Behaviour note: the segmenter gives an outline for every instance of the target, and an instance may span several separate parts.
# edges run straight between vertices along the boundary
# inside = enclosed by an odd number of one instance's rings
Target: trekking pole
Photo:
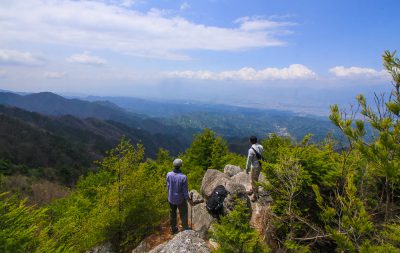
[[[192,205],[191,204],[190,210],[191,208],[191,215],[190,219],[191,223],[191,226],[190,226],[193,231],[193,219],[192,221],[193,214],[192,216],[193,212],[193,205]],[[190,196],[191,202],[193,204],[193,196],[193,192],[190,192]]]

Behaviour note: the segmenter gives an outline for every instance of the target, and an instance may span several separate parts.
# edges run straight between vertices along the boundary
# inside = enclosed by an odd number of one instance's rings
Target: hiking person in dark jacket
[[[183,229],[184,230],[189,230],[188,221],[188,211],[187,200],[192,205],[192,201],[189,196],[188,189],[188,184],[186,175],[183,174],[180,169],[182,165],[182,159],[176,159],[172,162],[174,167],[173,171],[167,173],[166,179],[167,185],[168,200],[170,208],[170,220],[171,232],[175,234],[178,232],[177,221],[177,210],[178,208]]]

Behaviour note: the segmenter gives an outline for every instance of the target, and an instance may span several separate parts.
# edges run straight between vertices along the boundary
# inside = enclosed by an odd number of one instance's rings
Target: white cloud
[[[44,75],[46,78],[53,79],[59,79],[65,77],[66,73],[64,72],[45,72]]]
[[[247,67],[232,71],[213,72],[209,71],[180,71],[166,72],[165,76],[172,78],[200,79],[203,80],[240,80],[251,81],[274,80],[299,80],[316,79],[317,75],[310,69],[303,65],[299,64],[293,64],[286,68],[266,68],[262,70],[256,70],[252,68]]]
[[[107,61],[99,57],[90,55],[90,53],[88,52],[84,52],[83,54],[79,54],[73,55],[67,58],[66,60],[69,62],[74,63],[78,63],[88,65],[105,65]]]
[[[354,67],[349,67],[347,68],[343,66],[337,66],[330,69],[329,72],[335,75],[336,77],[348,79],[381,79],[385,80],[390,79],[390,75],[384,70],[380,70],[380,71],[370,68]]]
[[[126,7],[130,7],[134,5],[136,1],[132,0],[122,0],[121,2],[120,0],[120,5]]]
[[[186,2],[185,2],[181,4],[180,9],[182,11],[189,9],[191,6]]]
[[[281,40],[279,30],[285,30],[293,23],[272,21],[260,18],[243,18],[237,22],[238,27],[232,28],[205,25],[192,22],[182,17],[163,11],[152,10],[147,13],[142,13],[123,6],[132,4],[132,0],[125,3],[121,1],[82,1],[62,0],[10,1],[0,1],[0,29],[2,33],[0,37],[0,43],[28,42],[35,43],[45,43],[71,46],[94,50],[99,49],[105,49],[136,56],[178,60],[184,60],[191,59],[184,50],[200,50],[235,51],[255,48],[285,45],[285,41]]]
[[[275,21],[263,19],[262,17],[241,17],[234,22],[240,24],[240,29],[246,31],[255,31],[270,30],[285,27],[296,25],[296,23]]]
[[[132,6],[136,4],[139,0],[90,0],[88,1],[93,1],[102,2],[104,4],[113,5],[118,6],[127,7],[127,8]]]
[[[28,52],[23,52],[12,50],[8,50],[0,49],[0,64],[14,64],[19,65],[34,66],[41,65],[43,62],[40,58],[33,55],[32,53]]]

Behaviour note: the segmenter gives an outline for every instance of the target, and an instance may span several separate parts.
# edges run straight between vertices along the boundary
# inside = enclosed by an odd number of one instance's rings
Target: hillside
[[[121,123],[109,120],[105,121],[93,118],[82,119],[70,115],[58,116],[47,116],[27,111],[14,107],[0,105],[0,159],[16,164],[20,164],[30,168],[55,168],[54,176],[62,180],[69,178],[76,179],[93,167],[93,161],[101,158],[105,155],[105,151],[110,149],[118,143],[123,136],[130,139],[132,143],[143,143],[147,157],[154,157],[160,147],[169,150],[172,154],[176,154],[186,148],[187,144],[174,136],[161,134],[152,134],[144,130],[130,127]],[[4,165],[3,171],[10,175],[14,173],[8,170],[12,167]],[[72,173],[69,177],[62,173]]]
[[[130,127],[138,129],[143,129],[153,134],[180,134],[189,144],[193,132],[189,129],[183,132],[183,129],[176,126],[168,126],[159,121],[135,113],[129,112],[108,101],[98,101],[90,102],[77,99],[68,99],[53,93],[49,92],[34,93],[26,95],[20,95],[8,92],[0,92],[0,104],[14,106],[25,110],[47,115],[57,116],[64,115],[71,115],[82,119],[89,118],[94,118],[104,120],[110,120],[122,123]]]

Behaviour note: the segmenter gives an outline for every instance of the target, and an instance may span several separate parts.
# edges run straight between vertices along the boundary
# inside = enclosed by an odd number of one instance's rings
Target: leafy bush
[[[221,218],[221,224],[215,224],[212,233],[211,237],[216,240],[219,245],[217,252],[226,253],[224,252],[235,253],[255,252],[260,253],[265,252],[269,252],[268,247],[259,240],[259,235],[255,229],[250,226],[249,222],[251,214],[248,209],[245,202],[238,199],[235,200],[235,206],[234,210],[227,215]]]
[[[139,242],[143,236],[149,234],[166,218],[167,210],[165,195],[164,175],[158,174],[158,169],[154,170],[153,163],[141,163],[143,156],[143,149],[140,145],[133,147],[124,138],[119,145],[108,153],[106,157],[99,163],[101,168],[98,173],[89,175],[78,182],[77,189],[67,198],[55,202],[50,208],[52,223],[52,228],[59,243],[72,246],[74,250],[80,252],[107,241],[111,241],[115,247],[120,250],[128,249]]]

